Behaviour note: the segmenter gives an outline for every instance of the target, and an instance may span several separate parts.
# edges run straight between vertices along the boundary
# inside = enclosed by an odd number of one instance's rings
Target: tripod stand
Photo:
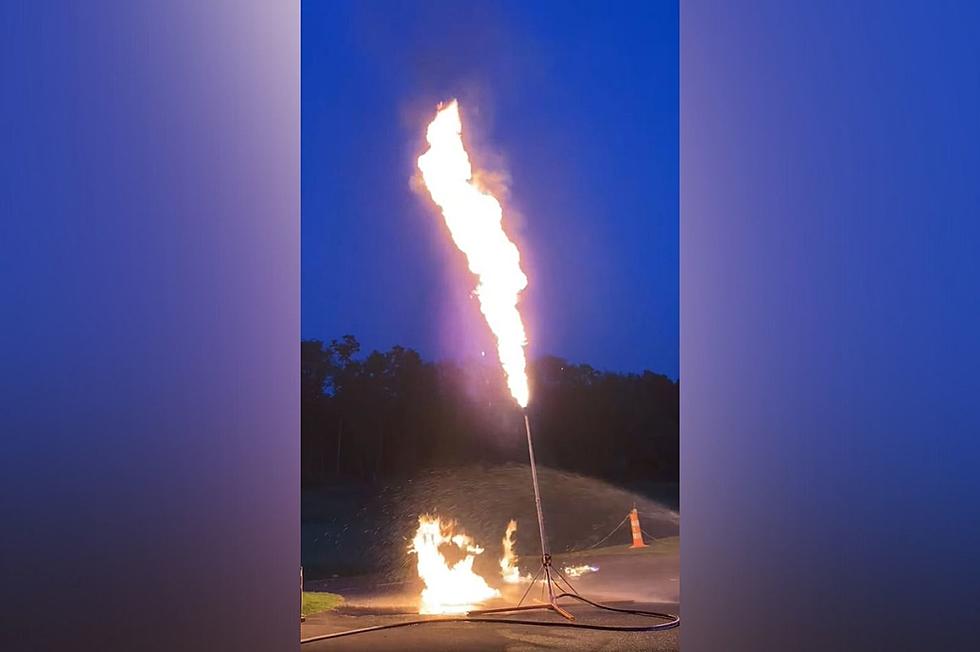
[[[578,593],[559,570],[553,565],[544,525],[544,520],[542,508],[533,446],[528,416],[525,409],[524,416],[536,510],[541,546],[541,565],[535,574],[520,600],[516,606],[481,610],[470,612],[472,614],[481,614],[540,609],[548,609],[552,610],[569,620],[574,620],[574,616],[557,604],[557,599],[565,595],[578,595]],[[537,580],[543,574],[548,594],[548,603],[544,605],[522,605]],[[556,594],[556,586],[561,593]]]

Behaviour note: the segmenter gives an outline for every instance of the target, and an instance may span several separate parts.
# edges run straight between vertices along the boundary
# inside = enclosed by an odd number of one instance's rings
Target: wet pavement
[[[557,625],[552,627],[480,622],[428,623],[305,643],[302,652],[345,650],[473,651],[498,650],[644,650],[671,651],[679,649],[679,628],[653,632],[615,632],[566,627],[567,621],[549,610],[494,615],[506,620],[530,620]],[[620,608],[679,613],[679,558],[676,538],[657,542],[645,549],[634,550],[621,546],[555,557],[556,566],[588,564],[600,570],[570,580],[578,592],[589,599]],[[310,616],[302,626],[302,639],[312,638],[324,634],[426,619],[416,614],[420,585],[414,582],[394,583],[380,581],[380,577],[365,576],[358,578],[340,578],[307,584],[307,590],[326,590],[343,594],[348,602],[338,611]],[[606,611],[565,598],[562,603],[576,618],[575,624],[638,626],[657,624],[663,621],[646,617]],[[515,604],[525,587],[505,587],[503,598],[483,606],[492,607]],[[536,585],[530,592],[529,600],[537,602],[542,594]]]

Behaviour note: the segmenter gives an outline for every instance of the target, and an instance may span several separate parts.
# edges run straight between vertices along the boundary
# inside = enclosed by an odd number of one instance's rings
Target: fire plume
[[[460,614],[473,610],[480,603],[500,595],[499,591],[489,586],[483,578],[472,570],[475,555],[484,552],[468,535],[454,532],[454,524],[428,515],[419,516],[419,525],[409,551],[417,556],[417,570],[426,587],[422,590],[419,614]],[[448,544],[454,545],[466,554],[451,566],[439,548]]]
[[[501,574],[505,583],[515,584],[521,582],[522,578],[517,564],[517,557],[513,550],[514,541],[513,536],[517,528],[516,520],[511,519],[509,522],[504,536],[502,540],[503,550],[503,555],[500,561]]]
[[[529,394],[525,357],[526,333],[517,305],[520,293],[529,283],[521,268],[519,252],[502,227],[502,208],[497,198],[474,183],[470,161],[462,140],[462,126],[457,102],[453,100],[441,108],[428,126],[426,136],[430,148],[420,156],[417,163],[425,185],[434,201],[440,208],[453,240],[466,257],[469,269],[478,277],[476,292],[482,312],[497,341],[498,356],[506,376],[508,387],[515,401],[522,407],[528,406]]]

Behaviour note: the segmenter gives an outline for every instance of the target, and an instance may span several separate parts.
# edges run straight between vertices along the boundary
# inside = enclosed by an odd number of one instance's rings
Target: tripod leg
[[[578,591],[574,587],[560,571],[555,567],[554,569],[556,574],[561,578],[572,594],[579,595]]]
[[[568,620],[573,621],[575,620],[574,616],[566,610],[561,607],[556,603],[552,603],[551,607],[560,615]]]
[[[541,573],[544,568],[543,566],[538,569],[518,603],[518,606],[520,606],[526,598],[529,592],[534,585],[534,583],[537,579]]]
[[[551,591],[551,572],[553,568],[550,564],[544,568],[549,580],[549,592],[550,590],[549,603],[550,607],[561,616],[569,620],[575,620],[573,615],[558,605],[556,596]],[[557,586],[557,577],[554,582]]]

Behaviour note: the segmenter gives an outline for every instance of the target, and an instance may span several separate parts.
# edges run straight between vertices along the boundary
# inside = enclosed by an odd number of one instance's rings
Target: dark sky
[[[458,97],[474,164],[497,173],[506,187],[504,227],[518,244],[529,283],[520,307],[529,331],[529,355],[554,354],[610,371],[650,370],[678,377],[678,16],[676,2],[657,1],[640,3],[502,2],[489,3],[303,2],[302,24],[302,337],[328,340],[351,332],[369,349],[403,344],[432,359],[462,359],[492,350],[492,341],[470,291],[475,283],[431,203],[411,189],[416,157],[423,151],[424,129],[440,101]]]

